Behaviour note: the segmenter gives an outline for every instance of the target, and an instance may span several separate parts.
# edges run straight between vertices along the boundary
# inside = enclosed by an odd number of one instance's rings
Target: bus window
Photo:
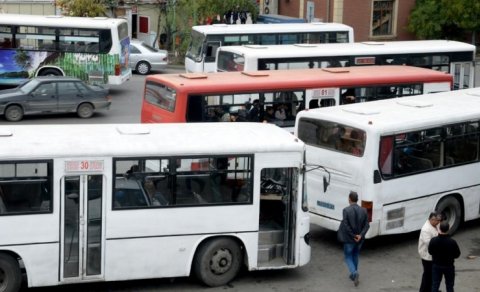
[[[27,214],[31,213],[52,212],[52,189],[51,162],[40,161],[29,163],[22,162],[4,163],[0,164],[0,215],[18,214],[20,213]]]

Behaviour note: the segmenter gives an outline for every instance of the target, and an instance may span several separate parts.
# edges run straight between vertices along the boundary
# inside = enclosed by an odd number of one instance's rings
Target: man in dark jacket
[[[358,194],[352,191],[349,195],[349,206],[343,209],[343,218],[337,233],[338,240],[344,244],[344,250],[345,262],[349,270],[350,274],[349,278],[353,281],[355,286],[358,286],[359,282],[358,263],[359,253],[369,227],[367,211],[357,204],[358,198]]]
[[[432,292],[438,292],[443,275],[445,277],[446,292],[454,292],[454,283],[455,273],[454,260],[460,256],[461,252],[456,241],[449,236],[448,233],[450,227],[448,222],[445,221],[440,224],[439,231],[439,235],[431,239],[428,247],[428,251],[432,256]]]

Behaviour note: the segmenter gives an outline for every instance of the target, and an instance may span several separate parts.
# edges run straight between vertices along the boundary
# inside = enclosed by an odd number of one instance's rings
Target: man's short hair
[[[429,218],[430,219],[434,218],[434,217],[436,218],[437,217],[441,218],[441,213],[437,212],[438,211],[434,211],[430,213]]]
[[[442,223],[441,221],[439,228],[442,233],[447,233],[449,231],[450,227],[448,222],[447,221],[443,221]]]
[[[358,200],[358,196],[357,192],[351,191],[349,195],[350,202],[351,201],[356,203]]]

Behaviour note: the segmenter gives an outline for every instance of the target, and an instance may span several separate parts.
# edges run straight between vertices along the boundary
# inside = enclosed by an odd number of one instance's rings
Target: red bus
[[[244,72],[194,73],[149,75],[146,79],[142,106],[141,123],[244,121],[270,122],[293,130],[296,114],[303,109],[339,105],[349,103],[361,102],[451,90],[454,78],[446,73],[417,67],[401,66],[370,66],[362,67],[287,70]]]

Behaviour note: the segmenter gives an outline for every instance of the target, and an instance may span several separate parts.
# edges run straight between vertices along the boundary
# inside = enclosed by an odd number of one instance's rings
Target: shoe
[[[359,274],[357,273],[355,273],[353,280],[355,288],[356,287],[359,285]]]
[[[349,277],[350,280],[353,281],[354,281],[355,276],[353,275],[355,274],[350,274]]]

